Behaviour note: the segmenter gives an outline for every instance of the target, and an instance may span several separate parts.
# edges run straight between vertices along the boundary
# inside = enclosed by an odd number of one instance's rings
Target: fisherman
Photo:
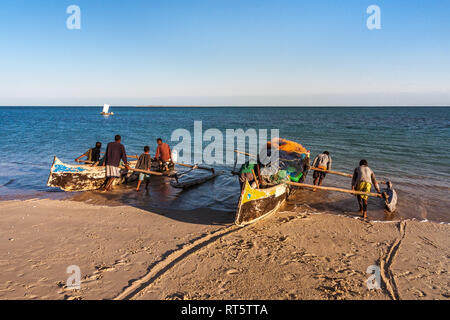
[[[74,160],[79,163],[81,158],[86,157],[87,157],[87,161],[94,163],[94,164],[100,161],[100,156],[101,146],[102,146],[101,142],[96,142],[96,144],[94,148],[91,148],[88,150],[83,154]]]
[[[299,181],[299,182],[303,183],[305,180],[311,166],[310,163],[310,155],[309,151],[305,154],[306,153],[301,154],[302,164],[302,176]]]
[[[368,166],[368,162],[364,159],[359,162],[359,167],[355,168],[352,179],[352,190],[360,191],[365,192],[370,192],[373,184],[377,192],[381,194],[380,189],[373,172]],[[358,202],[359,206],[359,211],[363,218],[366,219],[367,215],[368,195],[357,195]]]
[[[116,178],[120,178],[120,168],[119,168],[121,160],[122,160],[125,167],[129,170],[131,169],[128,164],[125,148],[121,143],[121,138],[120,134],[115,136],[115,141],[108,143],[105,154],[105,158],[104,165],[106,165],[106,176],[107,180],[106,182],[105,191],[111,191],[113,183]]]
[[[316,156],[316,157],[313,162],[313,167],[323,170],[331,170],[332,160],[330,156],[328,151],[324,151],[324,152]],[[317,171],[315,170],[313,174],[313,184],[316,185],[321,186],[326,175],[326,173],[322,171]],[[312,190],[315,191],[315,189]]]
[[[171,150],[168,144],[164,143],[163,142],[161,138],[157,138],[157,148],[156,152],[155,159],[160,161],[161,169],[164,171],[168,171],[170,166],[172,165],[172,161]]]
[[[151,163],[150,148],[149,146],[144,146],[144,153],[142,153],[139,157],[135,168],[143,170],[150,171],[151,167]],[[141,183],[145,180],[146,184],[144,189],[148,190],[150,179],[150,174],[140,173],[139,174],[139,178],[136,190],[136,192],[139,192],[140,187]]]
[[[257,180],[260,186],[262,183],[261,179],[260,166],[260,162],[248,161],[242,165],[239,171],[239,179],[241,190],[245,187],[245,183],[247,180],[252,187],[257,187],[256,182]]]

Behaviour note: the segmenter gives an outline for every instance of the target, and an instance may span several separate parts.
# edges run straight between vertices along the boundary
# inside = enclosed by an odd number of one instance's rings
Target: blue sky
[[[92,0],[49,0],[45,1],[1,0],[0,5],[0,105],[96,105],[107,103],[114,105],[405,105],[450,105],[450,1],[396,0],[321,0],[313,1],[277,0],[150,0],[146,1]],[[81,30],[66,29],[67,8],[72,3],[81,8]],[[381,8],[381,30],[367,30],[367,7],[373,3]]]

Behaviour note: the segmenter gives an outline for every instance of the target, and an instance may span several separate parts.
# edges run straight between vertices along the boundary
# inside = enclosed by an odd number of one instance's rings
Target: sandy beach
[[[305,207],[292,211],[283,210],[255,224],[242,228],[232,225],[233,214],[208,210],[154,212],[133,206],[109,206],[89,204],[80,201],[38,199],[23,201],[5,201],[0,203],[0,299],[450,299],[449,259],[450,255],[450,228],[448,224],[409,220],[386,222],[367,222],[350,217],[319,213],[316,209]],[[67,268],[70,264],[80,266],[82,282],[79,290],[66,288]],[[381,289],[367,290],[366,281],[371,276],[365,272],[370,265],[380,266]]]

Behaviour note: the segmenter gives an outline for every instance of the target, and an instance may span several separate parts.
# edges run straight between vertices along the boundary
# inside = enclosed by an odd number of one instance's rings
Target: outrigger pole
[[[127,169],[128,171],[132,171],[142,173],[153,175],[163,176],[163,173],[159,172],[143,170],[139,169],[132,168],[128,169],[127,168],[123,166],[119,166],[119,168],[123,169]],[[94,164],[94,162],[92,161],[83,160],[79,160],[79,162],[81,162],[89,164]]]
[[[328,173],[336,175],[345,176],[343,177],[348,177],[352,178],[354,176],[351,174],[346,173],[342,172],[329,170],[326,170],[314,167],[310,167],[310,170],[324,172],[324,173]],[[383,184],[387,184],[387,182],[385,181],[378,181],[378,183]]]
[[[307,184],[288,181],[284,182],[289,185],[314,189],[324,190],[341,192],[346,193],[357,195],[363,195],[381,198],[383,198],[382,194],[374,193],[370,192],[366,192],[351,190],[341,188],[320,186]]]

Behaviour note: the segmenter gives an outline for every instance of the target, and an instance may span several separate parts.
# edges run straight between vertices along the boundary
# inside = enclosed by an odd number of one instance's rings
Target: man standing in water
[[[364,159],[359,162],[359,167],[355,168],[353,175],[352,182],[352,190],[360,191],[365,192],[370,192],[373,184],[378,193],[381,193],[380,189],[373,172],[368,166],[368,162]],[[359,206],[359,211],[364,219],[368,218],[367,217],[367,213],[368,197],[367,195],[357,195]]]
[[[121,143],[121,138],[120,134],[115,136],[115,141],[108,143],[105,154],[105,159],[104,163],[106,166],[106,176],[107,180],[106,182],[105,191],[110,191],[112,187],[113,183],[116,178],[120,178],[120,161],[122,160],[126,168],[130,169],[128,163],[126,154],[124,146]]]
[[[324,152],[316,156],[316,157],[313,162],[312,167],[314,167],[323,170],[331,170],[332,160],[330,156],[328,151],[324,151]],[[326,175],[326,173],[321,171],[314,171],[313,176],[313,184],[321,186]],[[313,189],[314,192],[317,189]]]
[[[172,158],[171,154],[171,150],[168,144],[164,143],[163,142],[161,138],[157,138],[157,148],[155,158],[157,161],[159,160],[161,164],[162,170],[166,171],[169,170],[169,165],[171,164]]]
[[[148,146],[144,146],[144,153],[142,153],[139,157],[137,162],[135,168],[138,169],[149,171],[151,170],[151,164],[150,147]],[[149,183],[150,178],[150,174],[140,173],[139,174],[138,183],[137,185],[136,192],[140,192],[139,191],[141,183],[145,180],[146,184],[144,189],[148,190]]]

